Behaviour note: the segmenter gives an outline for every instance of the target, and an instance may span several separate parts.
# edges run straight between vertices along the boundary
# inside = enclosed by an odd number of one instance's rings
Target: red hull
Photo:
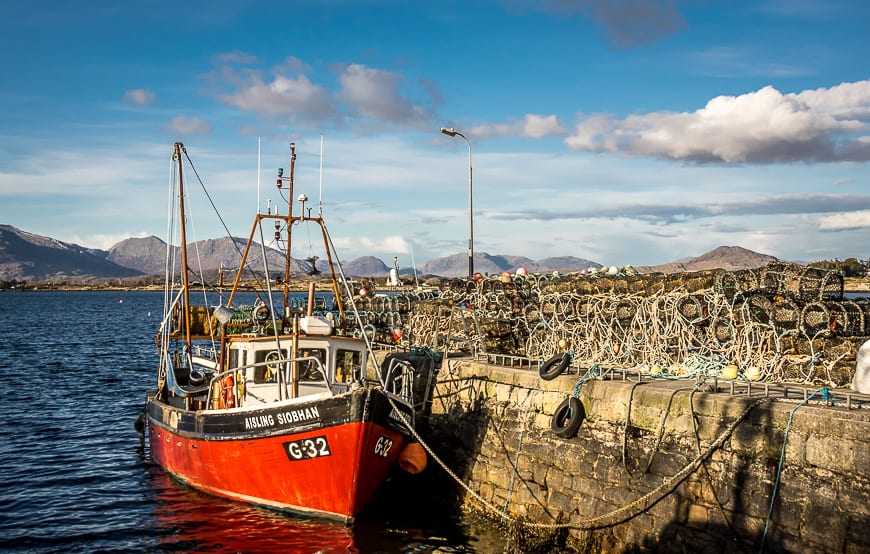
[[[396,429],[371,421],[356,421],[338,422],[303,431],[275,431],[264,435],[233,438],[179,432],[149,416],[149,438],[152,458],[166,471],[194,488],[214,495],[273,508],[350,521],[368,503],[385,480],[405,443],[405,435]]]

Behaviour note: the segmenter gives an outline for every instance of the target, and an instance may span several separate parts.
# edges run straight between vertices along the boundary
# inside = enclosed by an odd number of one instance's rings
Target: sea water
[[[405,479],[398,488],[391,482],[353,526],[285,514],[205,495],[173,480],[153,463],[133,424],[143,407],[146,389],[155,387],[157,358],[155,338],[162,314],[162,292],[73,291],[69,292],[0,292],[0,331],[3,359],[0,381],[0,552],[259,552],[326,553],[357,552],[502,552],[505,542],[494,527],[465,520],[428,493],[414,490],[413,480]]]

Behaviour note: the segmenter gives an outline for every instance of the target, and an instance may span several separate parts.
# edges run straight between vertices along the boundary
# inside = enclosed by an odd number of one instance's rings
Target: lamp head
[[[454,137],[456,136],[457,132],[454,127],[448,128],[442,127],[440,130],[441,133],[449,136]]]

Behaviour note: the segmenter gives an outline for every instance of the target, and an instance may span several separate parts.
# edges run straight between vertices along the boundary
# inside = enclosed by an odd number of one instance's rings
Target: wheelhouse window
[[[275,350],[256,350],[254,359],[256,364],[266,363],[266,365],[259,365],[254,368],[254,382],[258,384],[263,383],[275,383],[278,379],[278,373],[281,369],[282,365],[281,361],[288,357],[287,349]]]
[[[351,382],[359,375],[361,375],[362,367],[362,352],[354,350],[338,349],[337,354],[335,374],[335,382],[340,383],[347,383]]]
[[[315,361],[310,360],[303,360],[299,362],[299,382],[324,382],[324,377]],[[324,372],[326,370],[326,353],[325,349],[319,348],[305,348],[300,351],[300,357],[315,358],[319,360]]]

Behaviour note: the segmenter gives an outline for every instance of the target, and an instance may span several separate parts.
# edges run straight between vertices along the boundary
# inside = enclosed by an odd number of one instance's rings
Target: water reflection
[[[319,554],[352,553],[417,553],[440,552],[464,553],[504,551],[505,541],[495,526],[461,518],[443,504],[433,492],[415,491],[402,477],[392,483],[358,519],[352,527],[326,520],[296,516],[210,496],[192,489],[171,478],[153,463],[147,462],[146,490],[151,491],[154,519],[149,526],[159,550],[167,552],[207,551],[212,552],[285,552]]]
[[[153,527],[157,536],[157,546],[164,551],[257,552],[331,553],[353,553],[360,552],[354,545],[353,530],[343,525],[327,521],[294,517],[241,503],[229,501],[200,493],[175,481],[155,465],[148,469],[151,488],[154,492],[153,504],[155,521]]]

